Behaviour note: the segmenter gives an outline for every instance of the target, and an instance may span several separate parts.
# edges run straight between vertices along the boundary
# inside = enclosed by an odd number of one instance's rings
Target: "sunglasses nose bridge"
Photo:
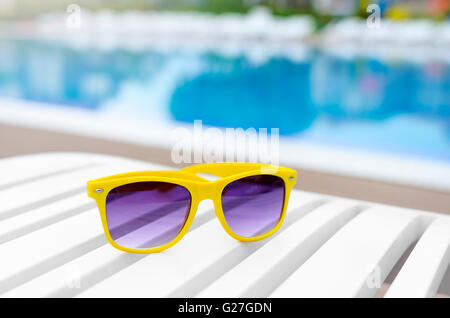
[[[204,200],[210,199],[213,200],[217,194],[218,187],[217,184],[213,183],[205,183],[205,184],[201,186],[199,193],[200,199],[201,201]]]

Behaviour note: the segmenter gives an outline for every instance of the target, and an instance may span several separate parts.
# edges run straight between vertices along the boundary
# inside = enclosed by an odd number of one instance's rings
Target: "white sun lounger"
[[[0,297],[41,297],[45,296],[88,297],[132,296],[141,297],[256,297],[372,297],[380,294],[383,281],[393,280],[385,296],[392,297],[434,297],[439,289],[449,290],[442,281],[448,282],[448,270],[450,259],[450,216],[298,191],[293,192],[286,221],[279,233],[268,239],[254,243],[239,243],[228,236],[222,229],[213,212],[210,202],[202,203],[189,233],[176,245],[163,253],[146,255],[129,254],[116,250],[106,242],[96,205],[85,195],[85,184],[87,180],[123,171],[165,169],[161,166],[114,157],[88,154],[58,153],[25,156],[0,160]],[[395,277],[392,268],[401,268]],[[405,252],[413,250],[404,262]]]

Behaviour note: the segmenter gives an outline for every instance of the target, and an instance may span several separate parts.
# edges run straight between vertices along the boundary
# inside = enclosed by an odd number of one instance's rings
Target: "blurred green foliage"
[[[242,13],[246,12],[256,5],[268,7],[274,14],[281,15],[288,15],[301,13],[314,14],[308,0],[125,0],[41,0],[7,0],[11,5],[7,6],[0,11],[3,16],[18,17],[30,17],[36,14],[65,10],[69,4],[78,4],[80,7],[92,10],[107,9],[122,11],[123,10],[160,10],[183,11],[189,10],[205,12],[217,13],[231,12]]]

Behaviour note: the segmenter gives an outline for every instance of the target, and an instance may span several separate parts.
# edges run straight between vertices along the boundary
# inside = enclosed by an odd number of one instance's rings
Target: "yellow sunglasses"
[[[208,198],[214,202],[215,212],[223,227],[230,236],[242,242],[258,241],[271,235],[279,229],[284,219],[291,190],[296,182],[297,172],[292,169],[259,163],[212,163],[191,166],[178,171],[149,171],[125,173],[93,180],[87,183],[88,196],[96,200],[99,209],[104,230],[108,241],[119,250],[135,253],[151,253],[160,252],[176,244],[187,232],[193,220],[200,202]],[[200,175],[214,175],[218,180],[210,181]]]

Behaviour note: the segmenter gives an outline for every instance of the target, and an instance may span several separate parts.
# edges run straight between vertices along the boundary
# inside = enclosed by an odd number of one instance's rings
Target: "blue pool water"
[[[207,125],[229,127],[280,128],[280,134],[286,137],[323,145],[329,145],[450,161],[450,65],[432,61],[420,65],[398,60],[389,62],[369,58],[345,59],[312,49],[300,62],[279,56],[257,61],[245,56],[227,57],[211,52],[197,53],[178,51],[162,53],[156,51],[134,52],[123,50],[80,50],[49,42],[25,40],[0,40],[0,95],[73,107],[85,108],[100,112],[116,111],[132,116],[147,117],[151,120],[172,120],[189,123],[200,118]]]

